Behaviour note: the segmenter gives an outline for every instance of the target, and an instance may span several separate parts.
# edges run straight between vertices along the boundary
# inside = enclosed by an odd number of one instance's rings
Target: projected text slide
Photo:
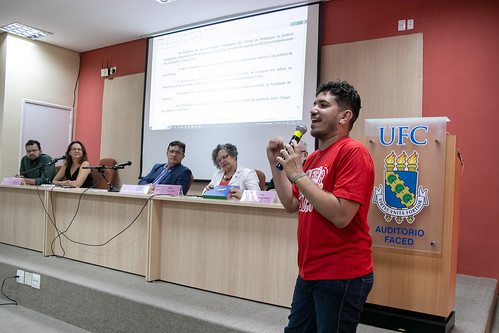
[[[306,15],[297,10],[295,15],[279,21],[279,17],[269,21],[259,16],[249,18],[243,26],[237,20],[221,24],[155,38],[152,57],[155,70],[151,75],[152,82],[149,127],[154,130],[161,130],[181,127],[217,124],[296,121],[302,118],[305,52],[303,48],[306,38]],[[285,14],[278,12],[276,16]]]

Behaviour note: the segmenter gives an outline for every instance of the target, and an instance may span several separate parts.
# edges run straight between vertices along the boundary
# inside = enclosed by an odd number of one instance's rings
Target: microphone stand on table
[[[124,169],[125,166],[130,165],[132,165],[130,161],[126,163],[117,164],[113,166],[107,166],[101,165],[93,167],[82,167],[82,169],[96,169],[102,176],[108,185],[108,192],[119,192],[119,189],[113,186],[106,177],[105,174],[105,170],[113,170]]]

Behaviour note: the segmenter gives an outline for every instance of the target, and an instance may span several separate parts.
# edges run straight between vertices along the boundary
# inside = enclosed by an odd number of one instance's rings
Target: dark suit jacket
[[[179,164],[172,167],[167,175],[163,179],[159,184],[172,185],[181,185],[184,194],[186,194],[188,190],[190,183],[191,177],[191,173],[190,169],[180,164]],[[138,183],[140,185],[146,185],[152,183],[161,173],[166,163],[161,163],[154,165],[150,173],[141,179]]]

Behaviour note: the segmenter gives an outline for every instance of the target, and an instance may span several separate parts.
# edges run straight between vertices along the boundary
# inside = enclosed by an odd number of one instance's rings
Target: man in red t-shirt
[[[318,139],[318,150],[310,155],[302,167],[300,158],[301,144],[285,145],[281,138],[272,138],[267,148],[267,152],[277,193],[285,209],[290,212],[298,212],[298,257],[299,275],[296,282],[288,325],[284,332],[355,332],[365,302],[373,284],[373,263],[371,253],[371,241],[367,217],[374,181],[374,166],[370,155],[363,145],[349,137],[349,133],[359,114],[361,103],[360,97],[354,87],[344,81],[324,83],[317,88],[316,99],[311,112],[311,135]],[[283,166],[283,172],[274,167],[278,161]]]

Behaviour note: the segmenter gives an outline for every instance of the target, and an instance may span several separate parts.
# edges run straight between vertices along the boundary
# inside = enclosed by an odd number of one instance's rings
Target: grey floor
[[[15,306],[9,305],[7,306],[0,306],[0,332],[11,333],[17,332],[32,333],[82,333],[87,331],[33,311],[21,306]],[[460,313],[466,312],[464,308],[461,309],[456,306],[456,325],[452,332],[455,333],[471,333],[466,327],[467,323],[462,320]],[[358,330],[359,333],[371,333],[392,332],[387,330],[360,324]],[[499,333],[499,308],[496,306],[494,318],[490,332],[495,333]],[[3,296],[0,300],[0,302],[4,302]],[[468,315],[473,316],[473,313],[468,313]],[[464,303],[460,306],[466,306]]]
[[[288,309],[266,305],[259,303],[207,292],[160,281],[151,283],[145,281],[143,277],[129,274],[65,259],[58,259],[54,257],[44,257],[40,253],[0,244],[0,267],[4,267],[3,275],[7,275],[17,267],[40,273],[46,287],[52,279],[60,290],[65,280],[70,280],[77,285],[90,285],[100,291],[127,296],[132,299],[141,299],[145,304],[163,305],[167,311],[172,308],[192,315],[201,320],[227,323],[227,327],[242,328],[252,328],[247,332],[282,332],[287,320]],[[455,326],[451,333],[499,333],[499,312],[497,305],[497,280],[461,275],[456,276]],[[39,333],[52,332],[87,332],[87,331],[29,309],[30,308],[40,309],[21,302],[23,306],[7,305],[0,306],[0,332],[35,332]],[[358,333],[377,333],[390,331],[360,324],[358,328]],[[0,305],[9,301],[0,295]],[[59,315],[67,308],[60,308],[55,312]],[[58,279],[50,278],[57,273]],[[18,299],[27,302],[30,298]],[[42,308],[49,305],[41,303]],[[73,312],[69,311],[69,315],[74,316]],[[495,304],[493,311],[491,304]]]

